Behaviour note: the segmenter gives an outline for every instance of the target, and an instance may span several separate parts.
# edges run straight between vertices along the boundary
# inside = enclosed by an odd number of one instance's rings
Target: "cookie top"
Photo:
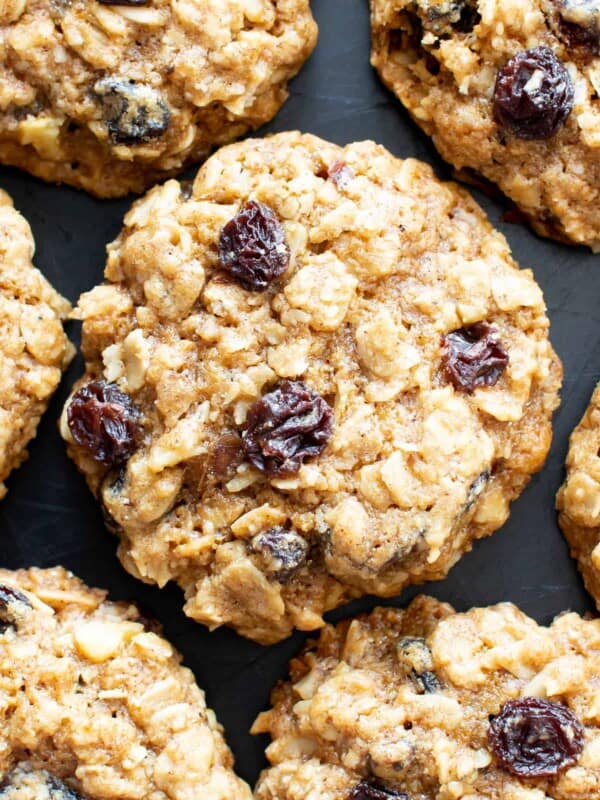
[[[308,58],[316,42],[316,29],[308,0],[78,0],[71,2],[7,0],[0,11],[0,54],[4,65],[0,90],[0,162],[18,166],[45,180],[71,184],[103,198],[141,191],[207,155],[213,147],[232,140],[271,119],[287,97],[286,83]]]
[[[4,481],[12,470],[20,465],[27,457],[26,446],[35,434],[40,418],[60,380],[62,370],[71,360],[74,350],[64,333],[61,321],[70,312],[70,304],[56,292],[32,263],[34,243],[30,227],[26,221],[14,208],[9,196],[0,189],[0,482],[0,498],[7,494]]]
[[[397,95],[419,125],[431,136],[442,156],[471,180],[483,177],[495,184],[520,207],[538,233],[565,241],[587,245],[600,250],[600,109],[597,102],[600,85],[600,6],[593,0],[371,0],[372,40],[372,62],[389,88]]]
[[[273,740],[266,752],[272,766],[261,774],[255,792],[256,800],[301,800],[311,797],[333,800],[435,800],[445,798],[488,800],[597,800],[600,796],[600,713],[598,705],[598,676],[600,672],[600,620],[584,620],[572,612],[557,618],[549,628],[540,626],[509,602],[458,614],[449,606],[427,597],[416,598],[405,611],[383,608],[323,630],[320,639],[290,663],[290,681],[279,685],[272,694],[272,709],[259,715],[252,732],[270,734]]]
[[[587,588],[600,606],[600,384],[593,393],[589,406],[580,422],[571,435],[566,465],[566,479],[557,495],[557,507],[559,511],[559,523],[569,543],[572,555],[577,559]]]
[[[260,642],[278,641],[296,627],[309,630],[322,624],[322,612],[359,593],[395,594],[407,583],[442,577],[475,537],[486,535],[506,521],[509,504],[543,462],[551,437],[550,418],[557,401],[561,367],[548,341],[548,321],[541,292],[529,271],[519,271],[502,236],[494,231],[477,205],[456,185],[439,183],[429,167],[413,160],[401,161],[370,141],[338,147],[308,135],[287,133],[222,148],[199,172],[191,189],[171,180],[134,205],[117,240],[109,246],[105,283],[79,298],[86,371],[66,407],[61,427],[72,454],[121,539],[120,558],[131,573],[161,585],[174,579],[186,590],[186,613],[212,627],[227,623]]]
[[[44,570],[0,571],[0,665],[2,729],[0,736],[0,797],[10,800],[104,800],[109,798],[123,800],[182,800],[196,796],[219,800],[250,800],[250,790],[232,771],[233,758],[222,737],[222,731],[189,670],[180,665],[181,658],[157,632],[158,625],[142,616],[132,604],[107,602],[105,592],[89,588],[62,568]]]

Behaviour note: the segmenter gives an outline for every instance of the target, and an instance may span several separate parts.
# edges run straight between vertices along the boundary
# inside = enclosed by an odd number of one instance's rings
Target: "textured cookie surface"
[[[78,0],[63,3],[51,0],[7,0],[0,10],[0,54],[4,68],[0,84],[0,162],[18,166],[46,180],[72,184],[104,198],[140,191],[206,156],[213,147],[232,140],[271,119],[287,97],[286,83],[297,71],[315,46],[316,30],[308,0]]]
[[[8,195],[0,189],[0,498],[6,493],[4,481],[12,470],[20,465],[27,455],[25,448],[34,435],[41,416],[60,380],[62,370],[71,359],[73,350],[64,333],[61,321],[69,312],[70,304],[56,292],[32,263],[34,243],[29,225],[14,208]]]
[[[600,796],[600,620],[586,621],[573,613],[558,617],[549,628],[541,627],[509,603],[456,615],[449,606],[421,596],[405,610],[381,609],[333,627],[327,625],[317,642],[290,663],[290,681],[279,685],[272,694],[272,709],[259,715],[252,732],[271,734],[272,742],[266,751],[272,766],[261,774],[255,792],[256,800],[395,800],[548,800],[597,800]]]
[[[600,84],[600,6],[596,0],[371,0],[372,34],[372,62],[389,88],[396,93],[418,124],[431,136],[442,156],[460,170],[471,170],[494,182],[519,206],[539,233],[600,249],[600,110],[598,99]]]
[[[250,790],[232,771],[233,761],[213,712],[206,707],[204,696],[170,644],[155,632],[157,623],[151,623],[132,605],[105,601],[105,592],[88,588],[61,567],[48,570],[0,571],[0,712],[2,719],[0,755],[0,798],[24,800],[184,800],[199,796],[215,800],[249,800]]]
[[[199,172],[191,192],[172,181],[152,191],[128,213],[122,233],[109,248],[105,283],[79,299],[87,371],[66,408],[62,427],[69,449],[121,538],[120,557],[132,574],[161,585],[173,579],[185,589],[187,614],[211,626],[227,624],[262,642],[277,641],[296,627],[309,630],[322,624],[322,612],[360,593],[396,594],[407,583],[442,577],[475,538],[489,534],[507,519],[509,504],[544,461],[551,435],[550,420],[560,381],[560,365],[550,345],[543,297],[530,272],[518,269],[502,236],[494,232],[479,208],[458,186],[437,182],[430,168],[413,160],[400,161],[370,141],[340,148],[310,136],[289,133],[222,148]],[[114,436],[104,436],[103,423],[119,428]]]
[[[559,511],[559,523],[568,542],[573,556],[577,559],[587,588],[600,606],[600,386],[597,386],[592,396],[589,406],[580,422],[571,435],[566,465],[566,479],[557,496],[557,507]]]

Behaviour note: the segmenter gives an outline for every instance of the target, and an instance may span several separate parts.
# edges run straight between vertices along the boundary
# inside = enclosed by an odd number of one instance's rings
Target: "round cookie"
[[[108,602],[104,591],[89,588],[61,567],[44,570],[0,571],[0,667],[2,724],[0,766],[0,798],[18,800],[184,800],[198,796],[212,800],[250,800],[249,787],[232,773],[233,758],[224,741],[221,728],[189,669],[180,666],[181,658],[158,632],[158,623],[148,621],[132,604]]]
[[[86,371],[65,408],[61,427],[70,453],[104,508],[110,526],[120,537],[119,557],[131,573],[161,586],[173,579],[185,590],[186,614],[212,627],[226,624],[264,644],[284,638],[293,628],[312,629],[323,624],[322,613],[363,592],[393,596],[409,583],[441,578],[475,539],[490,533],[507,519],[510,503],[544,461],[551,437],[550,417],[557,402],[562,368],[550,345],[543,297],[530,272],[517,269],[504,238],[492,229],[479,207],[456,185],[439,183],[429,167],[413,160],[401,161],[370,141],[338,147],[306,134],[287,133],[223,148],[204,165],[190,189],[172,180],[132,206],[118,240],[109,245],[105,284],[80,297],[77,314],[82,320]]]
[[[69,364],[74,351],[63,330],[61,321],[69,314],[70,304],[56,292],[32,263],[34,243],[30,227],[26,221],[14,208],[9,196],[0,189],[0,498],[7,494],[4,482],[12,470],[20,465],[27,457],[26,446],[34,436],[41,416],[60,380],[62,371]]]
[[[370,613],[326,628],[290,665],[290,681],[278,685],[272,695],[272,709],[259,715],[251,732],[271,734],[272,742],[266,750],[271,767],[262,772],[255,790],[255,800],[395,800],[476,800],[597,800],[600,796],[600,711],[598,705],[598,677],[600,669],[600,620],[584,620],[573,612],[557,617],[549,628],[539,626],[509,602],[460,614],[447,605],[421,595],[406,610],[379,608]]]
[[[399,98],[415,120],[432,139],[440,154],[470,180],[480,181],[481,177],[493,182],[517,204],[539,234],[600,250],[600,112],[597,99],[600,86],[600,5],[595,0],[377,0],[371,0],[372,62],[384,82]]]
[[[4,66],[0,90],[0,163],[14,165],[48,181],[71,184],[99,197],[114,197],[141,191],[205,157],[216,146],[226,143],[269,121],[287,98],[286,84],[308,58],[315,44],[317,31],[308,0],[75,0],[71,2],[7,0],[0,11],[0,52]]]
[[[577,559],[586,587],[600,608],[600,404],[600,384],[593,393],[589,406],[580,422],[571,435],[566,465],[566,478],[557,495],[556,503],[559,514],[559,524],[569,544],[572,556]]]

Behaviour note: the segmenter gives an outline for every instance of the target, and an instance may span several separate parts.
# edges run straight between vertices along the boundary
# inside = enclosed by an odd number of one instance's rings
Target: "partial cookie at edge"
[[[61,374],[75,352],[63,331],[62,322],[70,313],[70,303],[60,296],[32,263],[34,243],[30,227],[24,218],[14,209],[12,201],[4,191],[0,190],[0,470],[0,498],[7,492],[4,482],[11,471],[20,465],[27,457],[26,446],[35,435],[38,424],[61,378]]]
[[[186,800],[197,795],[210,800],[250,800],[249,787],[232,773],[233,758],[224,741],[221,728],[189,669],[180,666],[181,657],[147,620],[133,604],[108,602],[104,591],[89,588],[61,567],[44,570],[0,571],[0,664],[2,724],[0,766],[0,798],[27,800],[57,800],[140,800]]]

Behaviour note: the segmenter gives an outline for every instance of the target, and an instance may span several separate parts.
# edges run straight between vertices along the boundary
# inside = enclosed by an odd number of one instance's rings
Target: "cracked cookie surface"
[[[186,614],[212,627],[226,624],[264,644],[284,638],[295,627],[308,630],[323,625],[322,613],[363,592],[393,596],[409,583],[441,578],[475,539],[498,529],[508,517],[509,505],[543,463],[551,437],[550,417],[557,403],[562,367],[551,347],[543,297],[530,271],[517,269],[504,238],[492,229],[480,208],[456,184],[440,184],[429,167],[414,160],[401,161],[370,141],[338,147],[308,135],[288,133],[223,148],[201,168],[191,190],[172,180],[133,205],[119,238],[109,246],[105,283],[79,298],[86,372],[65,407],[61,428],[69,449],[120,538],[119,556],[130,573],[161,586],[173,579],[185,590]]]
[[[600,6],[596,0],[371,0],[372,62],[386,85],[396,94],[418,124],[430,135],[441,155],[469,180],[482,176],[495,184],[520,207],[537,233],[600,250],[600,57]]]
[[[70,312],[70,304],[54,290],[50,284],[33,265],[34,242],[29,224],[14,208],[10,197],[0,189],[0,498],[6,494],[5,481],[11,471],[20,465],[27,457],[26,446],[35,435],[40,419],[61,378],[62,370],[68,365],[74,351],[63,330],[62,321]]]
[[[315,44],[317,30],[307,0],[79,0],[70,3],[51,0],[7,0],[0,10],[0,55],[4,66],[0,86],[0,162],[20,167],[43,179],[78,186],[99,197],[114,197],[141,191],[207,156],[214,147],[230,141],[269,121],[287,98],[286,84],[308,58]]]
[[[215,800],[250,800],[250,788],[232,772],[233,758],[224,741],[222,730],[190,671],[180,665],[180,656],[132,604],[108,602],[104,591],[89,588],[61,567],[44,570],[0,571],[0,712],[2,719],[0,758],[0,797],[9,800],[177,800],[200,796]]]
[[[557,508],[559,512],[559,524],[569,544],[572,556],[577,559],[587,589],[600,607],[600,392],[600,384],[595,389],[585,414],[571,435],[566,463],[566,480],[557,495]]]
[[[255,790],[256,800],[359,800],[567,800],[600,798],[600,684],[600,620],[584,620],[573,612],[557,617],[550,627],[542,627],[510,603],[458,613],[447,605],[421,595],[404,610],[383,608],[327,628],[290,665],[290,680],[279,684],[271,695],[272,708],[258,716],[252,732],[269,734],[273,740],[266,751],[271,767],[262,772]]]

